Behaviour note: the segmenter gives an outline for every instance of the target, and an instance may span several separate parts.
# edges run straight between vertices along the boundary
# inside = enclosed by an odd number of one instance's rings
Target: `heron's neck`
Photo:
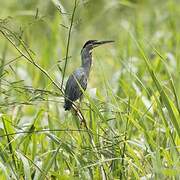
[[[92,62],[92,56],[91,52],[87,49],[86,48],[81,51],[82,66],[85,70],[87,73],[88,76],[89,74]]]

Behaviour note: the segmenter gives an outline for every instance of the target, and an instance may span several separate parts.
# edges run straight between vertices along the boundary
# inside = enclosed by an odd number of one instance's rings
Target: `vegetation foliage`
[[[180,94],[180,4],[179,0],[111,0],[31,0],[24,0],[6,1],[0,0],[0,132],[0,179],[145,179],[179,179],[180,175],[180,106],[179,102]],[[114,44],[99,47],[93,51],[94,60],[87,90],[84,94],[84,98],[78,114],[71,112],[65,112],[63,108],[64,96],[64,85],[69,75],[81,63],[80,52],[84,42],[90,39],[107,40],[115,40]]]

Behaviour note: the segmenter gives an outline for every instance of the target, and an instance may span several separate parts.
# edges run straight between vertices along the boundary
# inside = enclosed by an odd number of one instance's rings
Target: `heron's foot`
[[[80,110],[80,104],[77,105],[79,106],[73,106],[72,110],[72,114],[78,118],[80,122],[80,126],[83,127],[87,128],[87,126],[86,121],[81,111]]]

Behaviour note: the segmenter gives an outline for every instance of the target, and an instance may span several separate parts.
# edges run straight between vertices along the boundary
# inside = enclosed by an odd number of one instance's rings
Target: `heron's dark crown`
[[[89,40],[84,44],[83,49],[89,45],[93,45],[92,46],[98,42],[97,40]]]
[[[84,49],[88,47],[91,49],[94,49],[92,48],[97,47],[104,44],[109,43],[115,42],[111,40],[100,41],[96,40],[88,40],[84,45],[82,49]]]

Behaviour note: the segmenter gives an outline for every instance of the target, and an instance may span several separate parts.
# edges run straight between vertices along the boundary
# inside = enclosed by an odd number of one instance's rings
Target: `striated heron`
[[[69,77],[66,84],[65,91],[65,100],[64,107],[65,111],[71,109],[72,105],[73,102],[82,97],[83,93],[83,89],[85,91],[87,87],[87,83],[89,75],[92,62],[92,52],[93,48],[94,48],[107,43],[111,43],[115,41],[104,41],[92,40],[88,40],[84,45],[81,51],[81,55],[82,63],[81,67],[77,68]]]

